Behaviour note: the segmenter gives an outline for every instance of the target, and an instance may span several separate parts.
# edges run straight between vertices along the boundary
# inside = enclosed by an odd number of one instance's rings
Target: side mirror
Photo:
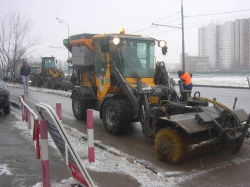
[[[56,63],[57,65],[57,61],[56,59]]]
[[[162,54],[165,55],[166,55],[168,47],[164,46],[166,47],[162,47]]]
[[[107,38],[102,38],[100,41],[101,52],[104,53],[105,53],[109,52],[109,44],[107,40]]]

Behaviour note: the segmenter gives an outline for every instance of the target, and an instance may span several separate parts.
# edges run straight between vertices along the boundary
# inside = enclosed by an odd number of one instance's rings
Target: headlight
[[[113,41],[114,44],[117,45],[120,43],[120,38],[114,38]]]
[[[116,36],[114,38],[110,38],[109,41],[110,44],[118,45],[120,42],[120,38]]]
[[[158,42],[158,46],[162,48],[166,46],[166,42],[162,40],[161,40],[159,41]]]

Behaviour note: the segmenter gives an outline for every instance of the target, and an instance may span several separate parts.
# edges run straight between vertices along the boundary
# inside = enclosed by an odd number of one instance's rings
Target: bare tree
[[[21,59],[23,59],[34,51],[30,50],[37,44],[41,43],[41,37],[37,34],[32,33],[34,26],[34,22],[31,21],[27,16],[23,15],[18,11],[14,11],[10,10],[9,12],[2,17],[0,17],[0,68],[7,68],[7,71],[11,73],[12,76],[15,76],[15,70],[17,66],[21,63]]]

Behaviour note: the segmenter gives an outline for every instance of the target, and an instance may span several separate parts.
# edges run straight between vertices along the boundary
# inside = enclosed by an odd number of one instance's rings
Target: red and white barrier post
[[[61,122],[62,122],[62,112],[61,103],[56,103],[56,111],[57,115]]]
[[[39,121],[37,118],[34,122],[34,132],[33,139],[35,142],[36,158],[39,159],[40,159],[41,153],[40,140],[39,136],[40,132]]]
[[[22,116],[22,121],[24,121],[24,114],[25,110],[23,102],[21,102]],[[23,100],[24,102],[24,95],[21,95],[21,97]],[[21,99],[18,100],[21,101]]]
[[[94,136],[93,127],[94,129],[93,122],[93,111],[92,109],[88,109],[87,112],[87,128],[88,144],[88,152],[89,162],[92,163],[90,162],[95,162],[94,147]]]
[[[41,139],[40,143],[41,147],[41,159],[42,175],[43,173],[42,179],[43,183],[43,187],[50,187],[50,173],[49,166],[48,149],[48,137],[47,122],[48,121],[44,120],[40,122],[40,133]]]

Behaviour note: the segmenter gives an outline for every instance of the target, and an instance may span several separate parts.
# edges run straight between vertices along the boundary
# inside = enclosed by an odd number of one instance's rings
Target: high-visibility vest
[[[192,83],[190,74],[187,72],[185,72],[181,77],[180,75],[180,79],[183,79],[185,83],[185,85],[188,85]]]

